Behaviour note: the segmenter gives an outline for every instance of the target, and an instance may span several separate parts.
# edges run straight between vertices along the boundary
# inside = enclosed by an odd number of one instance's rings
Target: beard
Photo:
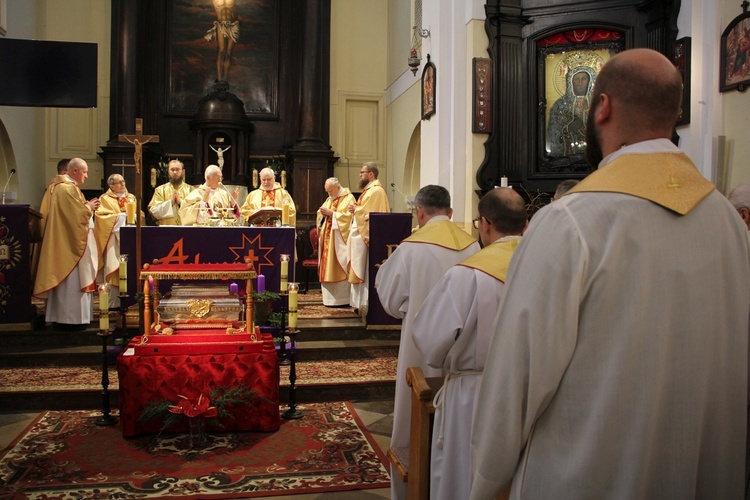
[[[363,179],[359,181],[359,189],[364,189],[367,185],[370,182],[365,179]]]
[[[585,160],[592,169],[597,169],[599,164],[603,160],[603,154],[599,135],[595,121],[595,113],[598,103],[598,99],[594,99],[592,104],[589,109],[585,136],[586,140]]]
[[[170,178],[169,180],[170,184],[174,187],[178,187],[179,185],[183,183],[184,179],[184,175],[182,175],[178,178]]]

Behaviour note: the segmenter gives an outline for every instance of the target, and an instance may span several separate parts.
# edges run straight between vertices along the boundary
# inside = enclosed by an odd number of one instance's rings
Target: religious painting
[[[624,41],[619,33],[606,30],[580,29],[555,34],[537,42],[537,77],[539,97],[536,101],[544,108],[539,111],[539,154],[542,170],[566,172],[588,171],[584,157],[586,148],[586,129],[592,92],[598,73],[606,62],[616,53],[624,49]]]
[[[473,58],[473,78],[472,85],[473,89],[472,124],[472,133],[490,133],[492,128],[491,77],[491,62],[489,58]]]
[[[194,114],[202,97],[207,94],[216,81],[226,81],[229,85],[229,91],[243,101],[248,116],[273,118],[278,116],[279,30],[279,2],[275,0],[185,0],[172,3],[170,10],[168,68],[166,110],[168,114],[186,116]]]
[[[691,41],[690,37],[686,37],[677,40],[673,46],[671,57],[672,62],[681,74],[683,83],[683,92],[680,110],[676,124],[676,126],[686,125],[690,123],[690,82],[691,74],[690,76]]]
[[[429,120],[431,116],[435,114],[436,110],[435,98],[436,92],[436,69],[434,63],[430,62],[430,56],[428,53],[427,58],[427,62],[423,70],[421,83],[422,85],[422,92],[421,111],[423,120]]]
[[[730,23],[722,34],[720,48],[720,93],[733,90],[745,91],[750,83],[750,61],[748,57],[750,50],[750,12],[747,12],[747,6],[743,6],[744,12]]]

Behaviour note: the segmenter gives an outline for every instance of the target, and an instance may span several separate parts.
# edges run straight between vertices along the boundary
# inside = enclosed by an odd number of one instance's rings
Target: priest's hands
[[[325,217],[329,217],[333,215],[333,211],[327,208],[321,207],[320,210],[321,214]]]
[[[172,204],[179,205],[181,204],[181,198],[179,192],[180,191],[175,190],[172,195]]]
[[[85,203],[88,208],[93,212],[97,211],[101,205],[101,203],[99,199],[95,197]]]
[[[355,212],[356,204],[353,204],[353,203],[348,206],[348,211],[353,214]]]

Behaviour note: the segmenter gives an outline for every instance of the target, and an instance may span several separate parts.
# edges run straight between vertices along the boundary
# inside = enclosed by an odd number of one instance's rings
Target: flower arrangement
[[[243,384],[231,387],[219,387],[212,389],[209,396],[200,393],[195,401],[183,395],[178,395],[179,399],[176,403],[165,398],[151,403],[145,407],[139,418],[142,423],[155,419],[159,419],[163,421],[159,434],[171,427],[178,425],[187,417],[191,433],[199,432],[199,441],[205,441],[205,423],[209,423],[218,428],[222,427],[216,418],[233,418],[232,408],[238,405],[253,405],[256,400],[260,399],[270,402],[267,398],[259,396],[258,392],[250,389]]]

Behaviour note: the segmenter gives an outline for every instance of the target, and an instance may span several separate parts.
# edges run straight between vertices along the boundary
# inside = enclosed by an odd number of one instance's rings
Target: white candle
[[[289,226],[290,216],[290,207],[288,203],[284,203],[282,207],[282,226]]]
[[[289,311],[288,320],[290,330],[295,330],[297,326],[298,312],[297,314],[298,306],[298,283],[289,283],[289,302],[288,313]]]
[[[280,292],[287,292],[288,282],[288,274],[289,254],[282,254],[280,257],[281,261],[280,272]]]
[[[109,288],[108,284],[103,284],[98,287],[99,293],[99,326],[100,330],[105,331],[109,330],[109,310],[108,306],[109,298]]]
[[[127,255],[124,254],[120,256],[119,271],[119,290],[120,294],[127,294]]]
[[[502,176],[501,179],[501,187],[508,187],[508,177],[504,176]]]

